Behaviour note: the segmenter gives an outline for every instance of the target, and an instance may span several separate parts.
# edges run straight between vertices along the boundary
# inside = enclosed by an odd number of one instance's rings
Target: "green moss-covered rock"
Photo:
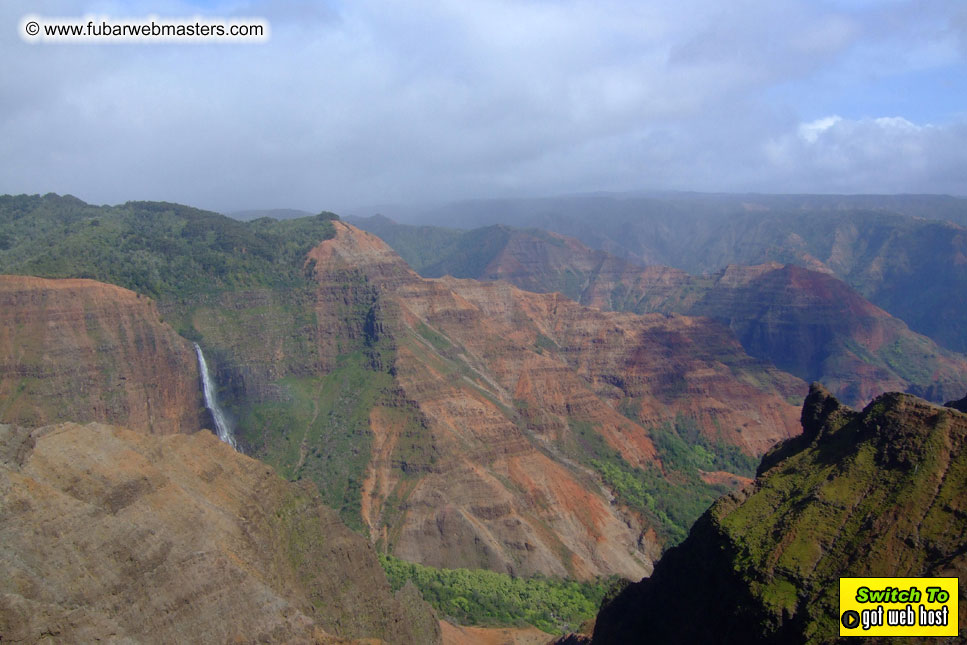
[[[600,612],[596,625],[594,643],[645,642],[733,643],[828,643],[838,639],[838,578],[863,576],[960,577],[967,575],[967,414],[929,404],[909,395],[893,393],[880,396],[860,413],[843,407],[822,388],[814,384],[803,408],[804,433],[767,454],[754,485],[720,500],[698,520],[685,542],[662,557],[652,577],[628,588]],[[960,625],[964,625],[967,610],[961,593]]]

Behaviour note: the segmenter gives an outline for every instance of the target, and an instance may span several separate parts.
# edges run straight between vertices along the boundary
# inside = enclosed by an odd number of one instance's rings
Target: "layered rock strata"
[[[673,313],[710,317],[730,328],[750,355],[763,359],[807,381],[820,381],[849,405],[865,405],[880,391],[905,391],[939,403],[967,389],[967,359],[912,331],[904,322],[868,301],[819,262],[807,263],[806,267],[771,263],[754,266],[732,265],[709,275],[693,275],[663,265],[643,267],[600,250],[592,250],[575,239],[553,233],[496,226],[466,232],[465,236],[477,238],[482,257],[465,257],[456,250],[421,269],[425,276],[451,275],[481,280],[505,280],[523,289],[544,293],[557,291],[578,302],[606,310]],[[389,233],[407,228],[396,224]]]
[[[22,276],[0,276],[0,422],[36,426],[67,420],[117,423],[158,434],[196,431],[209,423],[205,414],[196,357],[192,345],[162,321],[153,302],[126,289],[85,279],[52,280]]]
[[[408,421],[385,406],[373,407],[369,417],[374,449],[363,483],[363,515],[372,537],[401,557],[437,566],[476,566],[522,574],[539,573],[585,577],[604,574],[634,575],[647,572],[659,546],[649,526],[614,504],[596,476],[566,447],[574,442],[574,424],[586,424],[631,465],[662,467],[647,427],[688,415],[710,436],[757,455],[797,431],[796,409],[786,401],[805,386],[795,379],[750,359],[721,327],[706,320],[677,316],[606,313],[580,306],[560,296],[528,293],[504,283],[419,278],[380,239],[337,221],[336,236],[313,249],[307,261],[320,285],[315,315],[327,329],[355,328],[373,357],[372,362],[392,375],[397,397],[412,413]]]

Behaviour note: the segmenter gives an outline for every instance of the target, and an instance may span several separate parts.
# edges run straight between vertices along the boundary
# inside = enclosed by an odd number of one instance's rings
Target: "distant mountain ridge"
[[[707,219],[726,219],[739,213],[806,214],[868,212],[950,222],[967,226],[967,196],[928,194],[785,194],[755,193],[711,193],[680,191],[641,191],[603,192],[527,198],[486,198],[463,200],[433,205],[385,204],[374,210],[400,222],[438,226],[458,226],[468,229],[497,224],[534,226],[546,228],[533,222],[540,219],[581,220],[591,212],[605,221],[635,216],[649,219],[655,216]],[[362,210],[356,208],[351,217],[363,217]]]
[[[470,228],[498,224],[552,231],[581,240],[585,244],[639,264],[671,266],[695,274],[720,271],[728,265],[755,265],[773,261],[830,271],[875,304],[906,322],[912,329],[955,351],[967,352],[967,299],[950,297],[967,289],[967,200],[958,197],[906,195],[890,196],[732,195],[676,193],[659,193],[642,195],[593,195],[537,199],[477,200],[410,212],[398,209],[408,222]],[[401,218],[391,210],[382,211],[390,217]]]
[[[967,358],[942,348],[871,303],[828,272],[775,263],[749,267],[731,265],[713,274],[695,276],[669,267],[637,265],[600,250],[592,250],[573,238],[543,231],[495,225],[469,231],[443,230],[432,234],[447,240],[435,257],[422,247],[416,259],[424,276],[450,275],[483,280],[505,280],[521,288],[541,293],[557,291],[584,304],[617,311],[676,313],[710,317],[729,327],[751,355],[773,362],[776,366],[807,381],[821,381],[850,404],[864,404],[883,390],[904,390],[940,403],[967,389]],[[413,228],[384,219],[354,221],[379,233],[404,253],[411,253],[411,241],[431,238],[425,227]]]
[[[230,217],[242,221],[250,221],[262,218],[269,218],[278,220],[302,218],[313,215],[311,212],[295,209],[279,208],[273,209],[260,209],[233,211],[225,214]]]

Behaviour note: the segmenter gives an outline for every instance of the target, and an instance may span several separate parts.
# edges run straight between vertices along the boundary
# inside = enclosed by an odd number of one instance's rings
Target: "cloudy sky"
[[[220,211],[274,207],[345,211],[368,204],[603,191],[663,190],[855,193],[927,192],[967,195],[967,3],[962,0],[585,0],[524,0],[168,1],[91,2],[3,0],[0,14],[0,193],[69,193],[96,204],[142,199],[175,201]],[[27,14],[44,17],[255,16],[269,21],[272,36],[264,44],[29,44],[19,36]]]

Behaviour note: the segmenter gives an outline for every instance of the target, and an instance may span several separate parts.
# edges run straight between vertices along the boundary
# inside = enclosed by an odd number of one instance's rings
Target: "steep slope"
[[[750,359],[722,328],[707,321],[657,315],[608,314],[582,307],[559,296],[527,293],[504,284],[421,279],[380,239],[338,222],[335,237],[313,249],[306,261],[319,283],[316,312],[320,327],[328,331],[320,346],[336,372],[345,368],[346,339],[357,339],[354,374],[361,368],[384,375],[380,392],[360,411],[372,430],[372,460],[365,468],[360,511],[372,536],[401,557],[438,566],[472,565],[518,573],[540,572],[576,576],[644,571],[657,549],[655,534],[641,536],[651,522],[621,514],[601,491],[592,457],[615,459],[633,469],[650,469],[661,475],[662,462],[652,438],[662,425],[686,420],[711,445],[726,444],[756,455],[795,430],[794,408],[785,401],[803,385]],[[309,444],[302,451],[265,445],[267,453],[282,451],[296,473],[320,468],[325,455]],[[311,432],[291,439],[292,448],[311,439]]]
[[[586,577],[600,573],[646,571],[650,561],[647,545],[637,546],[639,536],[616,512],[584,472],[575,472],[538,450],[504,407],[514,405],[505,391],[496,386],[490,365],[439,352],[429,340],[449,345],[440,332],[413,315],[413,306],[465,310],[464,324],[475,322],[471,308],[443,285],[421,280],[378,238],[338,223],[336,237],[313,250],[308,256],[321,286],[317,315],[323,327],[330,328],[346,320],[346,312],[330,306],[351,289],[350,307],[361,307],[359,335],[367,339],[366,364],[377,370],[387,367],[393,373],[383,396],[393,391],[402,405],[376,399],[366,412],[373,435],[373,459],[366,468],[362,489],[362,515],[372,535],[401,557],[437,566],[474,566],[524,574],[539,572]]]
[[[423,606],[408,601],[408,610],[394,598],[370,545],[347,529],[311,488],[283,482],[267,466],[237,453],[209,433],[157,437],[112,426],[67,424],[30,431],[0,425],[0,604],[0,635],[12,642],[91,642],[102,639],[151,643],[196,642],[345,642],[334,637],[379,638],[392,643],[439,643],[439,630]],[[429,625],[429,631],[416,632],[417,625]]]
[[[484,333],[476,333],[463,324],[453,324],[439,310],[426,313],[426,320],[445,331],[449,337],[482,356],[536,353],[517,365],[500,365],[511,369],[507,383],[516,386],[515,397],[562,414],[582,414],[581,397],[559,390],[570,387],[578,389],[560,367],[570,368],[596,395],[645,424],[657,425],[683,415],[694,420],[708,438],[721,438],[753,455],[760,455],[793,427],[785,397],[797,397],[801,383],[748,357],[728,331],[706,319],[672,315],[640,315],[606,312],[581,306],[557,294],[532,294],[503,283],[490,283],[444,278],[438,282],[477,307],[487,322],[506,325],[499,337],[482,341]],[[513,343],[508,349],[500,348],[498,338]],[[644,464],[646,454],[628,454]],[[590,408],[585,414],[589,420],[596,415]]]
[[[695,316],[708,316],[730,327],[748,353],[808,381],[821,381],[848,404],[866,404],[878,391],[903,390],[939,403],[967,389],[967,358],[940,347],[868,301],[832,275],[791,265],[730,266],[712,275],[694,276],[660,265],[643,268],[605,252],[592,250],[574,239],[551,233],[494,226],[463,233],[461,243],[441,248],[442,258],[424,265],[420,272],[428,276],[443,274],[486,280],[506,280],[521,288],[542,293],[557,291],[583,304],[618,311],[678,313]],[[390,234],[390,240],[405,240],[402,230],[413,228],[400,225],[391,227],[384,222],[379,226]]]
[[[153,302],[125,289],[89,280],[50,280],[19,276],[0,276],[0,422],[37,426],[65,420],[100,421],[130,425],[154,433],[191,432],[208,423],[204,413],[197,362],[192,345],[161,320]]]
[[[625,643],[632,634],[635,641],[711,643],[790,642],[830,643],[838,639],[838,577],[843,576],[966,576],[965,537],[967,529],[967,415],[903,394],[883,394],[860,413],[842,406],[820,386],[813,386],[802,410],[803,434],[780,445],[764,458],[756,483],[717,502],[695,525],[686,541],[663,557],[651,578],[630,586],[598,614],[593,643]],[[964,627],[967,610],[961,590],[959,624]]]

